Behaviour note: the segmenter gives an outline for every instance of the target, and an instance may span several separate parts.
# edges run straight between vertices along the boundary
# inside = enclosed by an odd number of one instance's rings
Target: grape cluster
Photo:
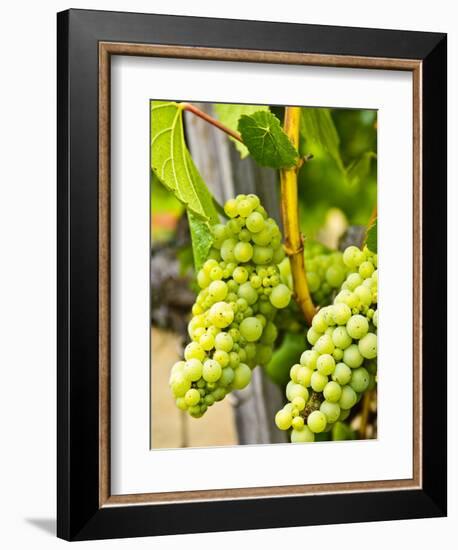
[[[206,261],[196,276],[200,291],[192,310],[193,316],[188,325],[188,330],[191,341],[184,350],[184,360],[176,363],[172,368],[169,383],[178,408],[187,411],[193,418],[201,417],[211,405],[224,398],[230,391],[243,389],[251,381],[251,370],[257,365],[265,365],[270,360],[277,330],[274,320],[277,310],[288,306],[291,298],[291,291],[288,286],[282,283],[277,265],[284,257],[280,231],[275,220],[269,218],[256,195],[240,195],[225,204],[224,209],[229,219],[226,224],[213,225],[213,246]]]
[[[331,251],[319,243],[313,242],[305,246],[304,251],[304,256],[306,268],[306,274],[308,286],[314,303],[318,305],[323,305],[329,303],[334,292],[341,287],[346,277],[350,271],[343,260],[343,253],[339,251]],[[291,288],[293,285],[289,259],[285,258],[279,266],[283,282]]]
[[[315,434],[330,430],[335,422],[346,420],[352,407],[358,402],[363,392],[375,385],[377,346],[377,328],[378,324],[377,301],[377,257],[366,248],[362,251],[353,245],[344,250],[342,258],[348,272],[339,292],[331,305],[322,308],[317,312],[307,333],[307,339],[312,348],[304,351],[298,364],[292,366],[286,392],[288,402],[276,415],[275,420],[277,427],[282,430],[291,429],[291,442],[305,442],[314,441]]]

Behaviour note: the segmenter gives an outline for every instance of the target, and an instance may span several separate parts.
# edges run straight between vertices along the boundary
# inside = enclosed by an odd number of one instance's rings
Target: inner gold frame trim
[[[422,134],[422,61],[414,59],[400,59],[232,49],[109,42],[99,42],[99,266],[99,507],[182,502],[282,497],[319,494],[422,489],[422,406],[421,399],[422,381],[421,376],[422,308],[421,299],[422,277],[422,244],[421,240],[422,200],[421,138]],[[413,477],[409,479],[400,479],[376,481],[282,486],[157,493],[111,495],[110,488],[110,154],[110,68],[112,55],[137,56],[300,65],[411,71],[413,76],[413,318]]]

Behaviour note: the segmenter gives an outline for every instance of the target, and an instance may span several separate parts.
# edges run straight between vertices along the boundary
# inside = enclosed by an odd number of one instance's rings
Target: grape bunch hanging
[[[281,234],[276,221],[269,217],[256,195],[240,195],[226,203],[224,209],[229,221],[225,224],[213,225],[214,242],[209,257],[197,275],[197,282],[201,290],[192,309],[192,318],[187,327],[191,341],[184,350],[184,360],[176,363],[171,370],[170,385],[177,407],[188,412],[192,417],[199,418],[216,402],[222,400],[230,391],[244,389],[250,382],[252,369],[257,365],[264,365],[269,362],[277,335],[275,317],[277,310],[286,308],[290,302],[292,292],[286,284],[282,283],[278,266],[284,257]]]

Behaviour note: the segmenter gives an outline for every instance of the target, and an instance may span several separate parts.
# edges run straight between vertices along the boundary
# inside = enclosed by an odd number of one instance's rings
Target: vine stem
[[[243,143],[243,141],[240,134],[226,126],[216,119],[198,108],[194,105],[189,103],[184,102],[179,104],[182,109],[188,111],[201,118],[212,125],[216,127],[240,142]]]
[[[311,326],[312,320],[315,313],[315,308],[309,290],[307,282],[303,251],[304,251],[303,238],[300,232],[297,177],[298,166],[280,170],[281,192],[281,208],[285,240],[285,250],[290,260],[295,299],[301,310],[308,325]],[[297,150],[299,139],[300,107],[285,107],[284,130],[293,145]]]

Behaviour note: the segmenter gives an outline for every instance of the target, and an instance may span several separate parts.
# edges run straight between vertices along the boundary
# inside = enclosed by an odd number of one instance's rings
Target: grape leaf
[[[153,101],[151,107],[151,167],[153,172],[163,185],[177,197],[187,209],[196,271],[200,268],[207,256],[213,241],[211,225],[219,221],[213,198],[198,171],[187,148],[184,137],[182,114],[182,108],[177,103]]]
[[[212,223],[218,223],[218,216],[210,193],[193,162],[185,143],[181,108],[177,103],[154,101],[151,107],[151,168],[163,185],[171,191],[194,215]]]
[[[247,147],[251,155],[259,165],[275,168],[289,168],[295,165],[298,159],[298,153],[287,136],[282,130],[279,119],[274,115],[267,111],[258,111],[250,115],[242,115],[239,120],[238,129],[242,137],[244,143]]]
[[[212,232],[208,223],[195,215],[191,210],[187,210],[188,219],[191,236],[192,247],[195,267],[196,271],[200,269],[207,258],[208,254],[213,242]]]
[[[377,253],[377,218],[369,228],[367,232],[366,243],[367,246],[370,251],[374,253]]]
[[[376,157],[376,153],[369,151],[363,153],[360,158],[352,162],[347,168],[347,178],[349,183],[356,185],[362,182],[368,175],[370,171],[371,164],[371,160]]]
[[[302,138],[313,142],[322,147],[332,157],[343,172],[345,171],[344,165],[341,157],[339,148],[340,140],[331,115],[330,109],[326,108],[302,108],[301,112],[300,133]]]
[[[233,130],[237,131],[239,118],[243,115],[250,115],[258,111],[269,111],[269,107],[260,105],[229,104],[214,104],[214,110],[217,117],[223,124]],[[239,153],[242,159],[247,157],[249,154],[248,148],[242,143],[234,138],[230,137]]]

